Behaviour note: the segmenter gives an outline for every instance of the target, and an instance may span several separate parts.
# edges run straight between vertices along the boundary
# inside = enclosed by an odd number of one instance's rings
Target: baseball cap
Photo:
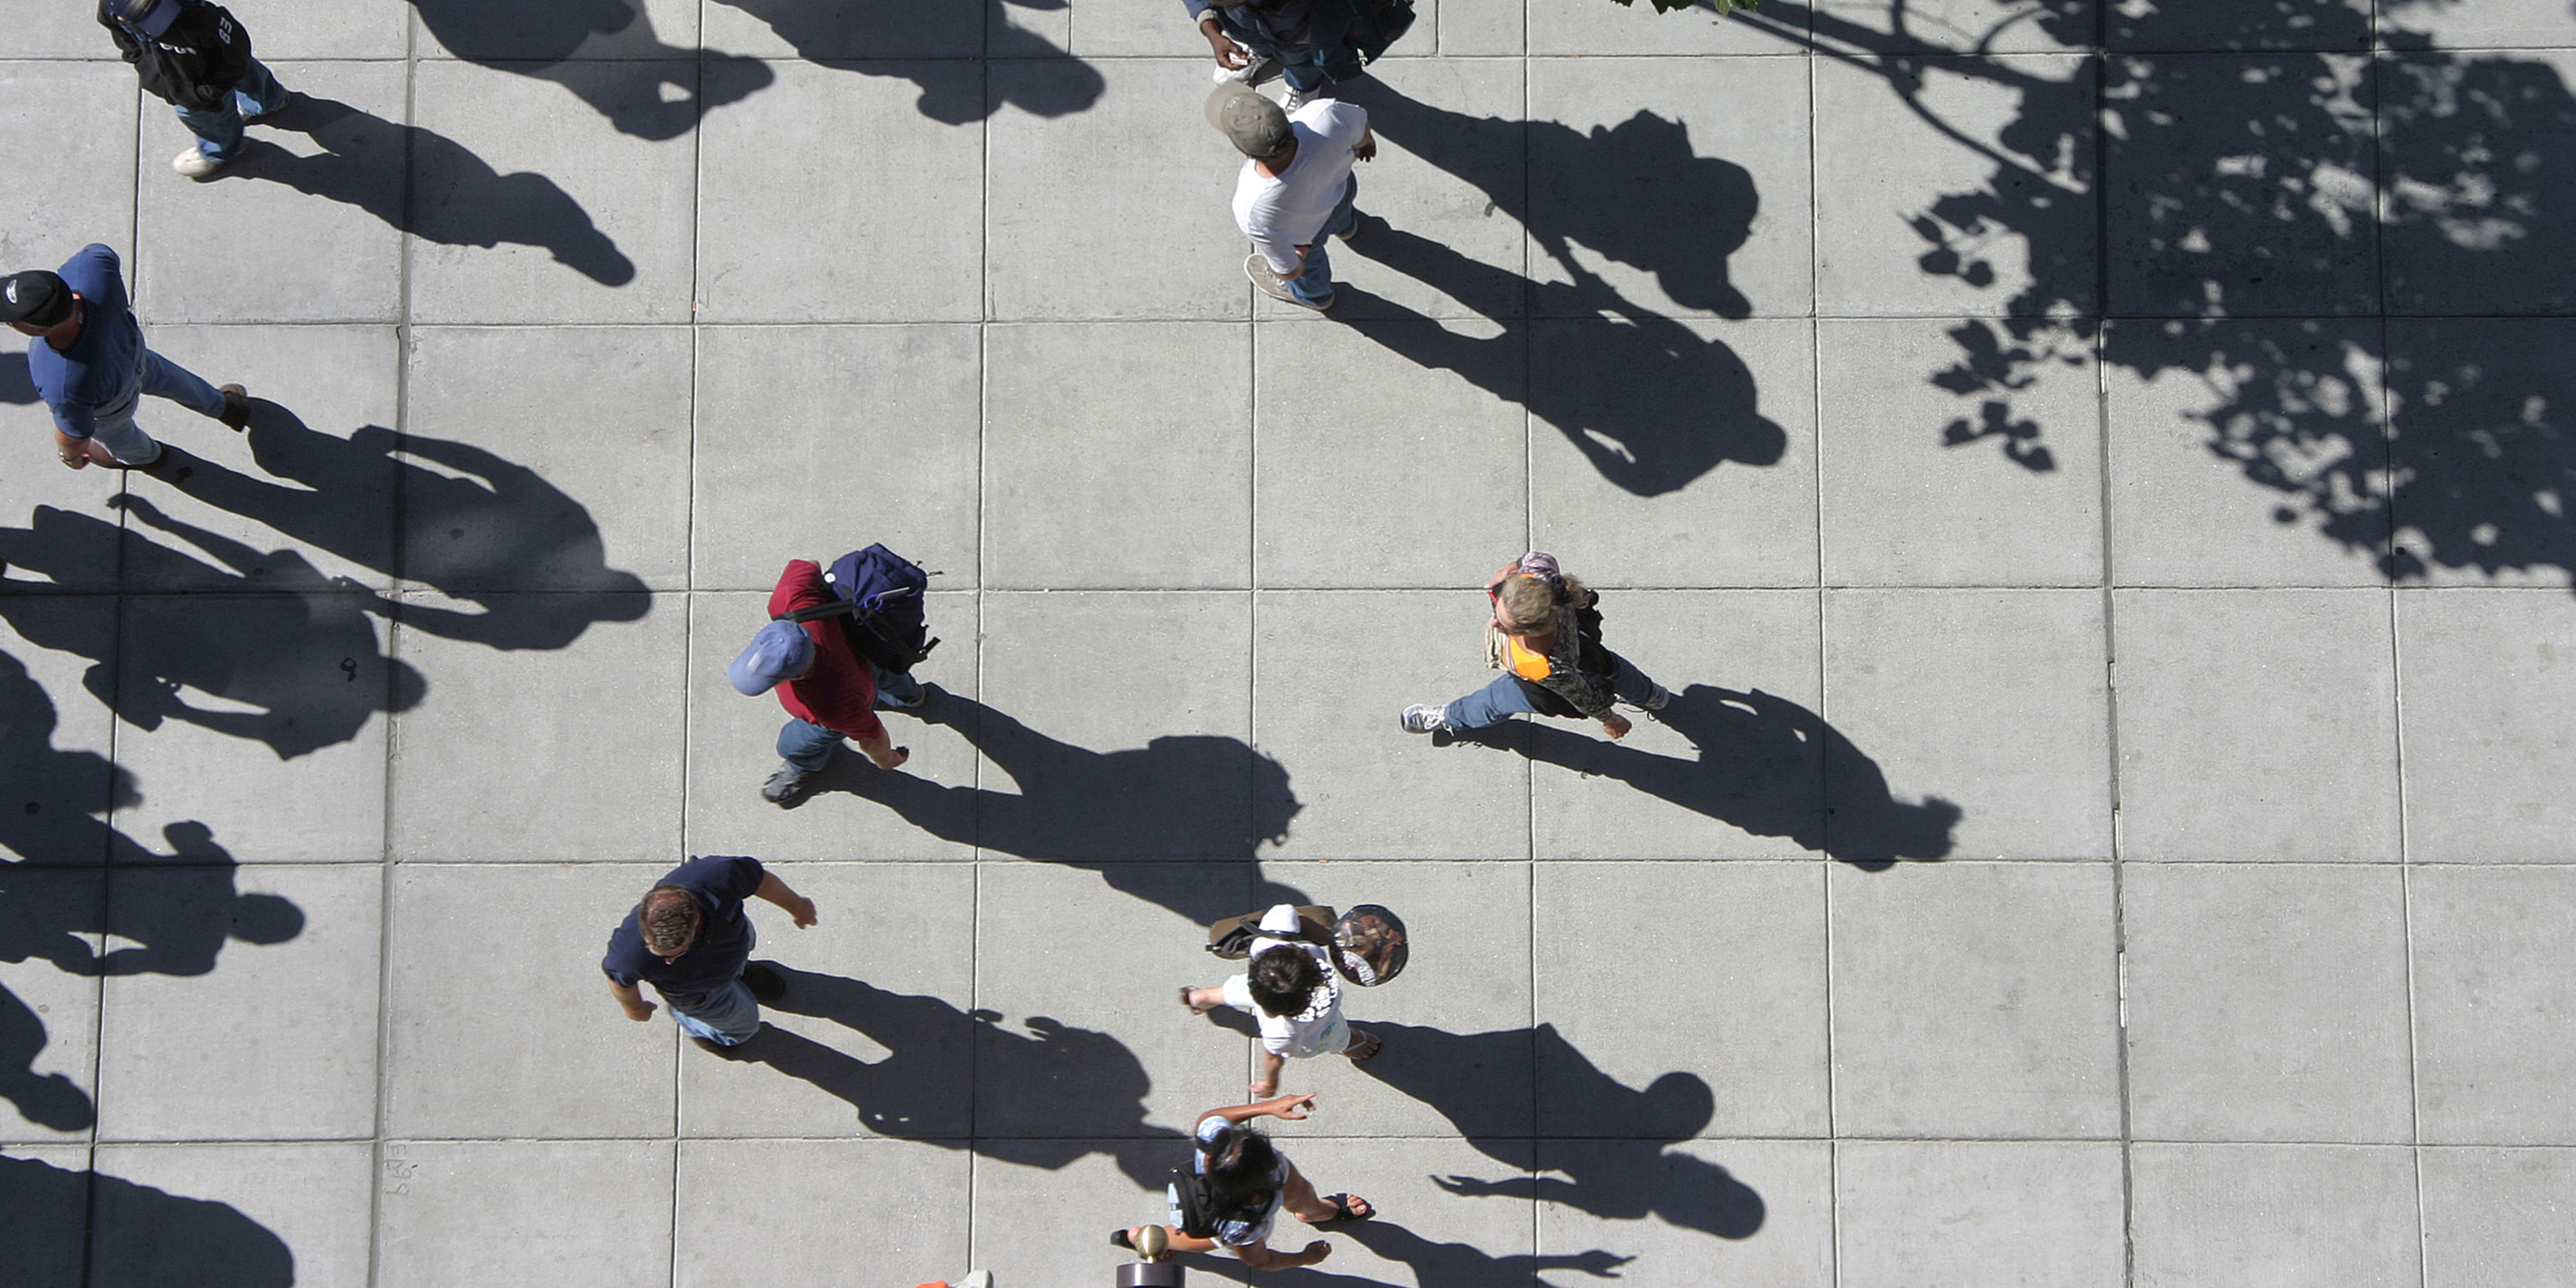
[[[1220,86],[1207,101],[1206,110],[1209,121],[1245,155],[1254,158],[1270,158],[1288,149],[1294,138],[1285,111],[1273,100],[1239,83]]]
[[[803,673],[813,661],[814,647],[809,634],[797,623],[773,620],[761,628],[728,668],[728,678],[737,691],[746,696],[759,696],[783,681]]]
[[[73,303],[73,294],[62,278],[50,271],[32,270],[14,274],[0,280],[0,323],[50,327],[68,319]]]
[[[118,22],[145,35],[160,36],[174,22],[182,6],[182,0],[111,0],[110,9]]]

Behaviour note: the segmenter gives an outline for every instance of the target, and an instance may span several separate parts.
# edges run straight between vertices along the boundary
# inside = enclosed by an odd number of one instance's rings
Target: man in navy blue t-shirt
[[[748,965],[757,938],[743,904],[754,895],[788,911],[799,929],[816,924],[815,904],[794,892],[753,858],[710,856],[690,859],[657,882],[612,934],[602,967],[622,1008],[633,1021],[648,1021],[656,1008],[638,992],[638,982],[652,982],[682,1029],[709,1051],[734,1046],[754,1036],[760,1028],[758,1001],[775,1001],[785,992],[785,980],[769,967]]]
[[[102,244],[91,244],[62,265],[59,272],[26,271],[0,279],[0,320],[35,339],[28,348],[28,372],[55,419],[59,455],[65,465],[76,470],[95,463],[112,468],[146,468],[160,462],[164,449],[134,423],[139,396],[147,393],[178,402],[239,432],[246,426],[249,406],[245,389],[236,383],[218,388],[148,349],[130,308],[116,252]]]

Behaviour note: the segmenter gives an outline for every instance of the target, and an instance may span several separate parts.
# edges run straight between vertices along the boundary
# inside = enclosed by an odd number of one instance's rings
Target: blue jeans
[[[179,118],[199,139],[199,151],[209,160],[226,163],[239,153],[242,146],[244,122],[282,107],[286,94],[266,67],[254,58],[242,78],[216,108],[200,109],[173,106]]]
[[[1309,246],[1301,273],[1287,284],[1288,292],[1303,303],[1318,307],[1329,304],[1333,297],[1330,268],[1326,245],[1330,237],[1348,233],[1356,224],[1355,203],[1357,184],[1354,174],[1349,180],[1343,197]]]
[[[1515,676],[1506,672],[1481,689],[1446,704],[1442,715],[1452,727],[1464,729],[1488,726],[1515,714],[1539,714]],[[1654,682],[1626,659],[1613,654],[1613,688],[1618,700],[1640,705],[1654,692]]]
[[[669,1008],[676,1024],[685,1034],[724,1046],[735,1046],[756,1035],[761,1025],[759,1006],[746,985],[737,977],[721,990],[706,994],[676,993],[656,988]]]
[[[827,766],[833,751],[843,742],[843,736],[832,729],[792,716],[781,729],[776,746],[779,755],[790,764],[805,772],[819,772]],[[922,685],[907,673],[890,672],[868,661],[879,693],[877,707],[910,707],[922,701]]]
[[[1255,59],[1266,57],[1277,59],[1281,65],[1281,75],[1291,87],[1302,92],[1310,92],[1322,86],[1327,79],[1323,67],[1325,51],[1311,43],[1292,45],[1280,44],[1266,32],[1240,24],[1221,10],[1209,10],[1218,20],[1221,32],[1250,52]]]
[[[135,393],[95,412],[92,439],[124,465],[142,465],[157,459],[163,449],[134,422],[140,396],[148,394],[178,402],[204,415],[217,416],[224,410],[224,397],[213,385],[177,364],[145,348],[137,365]]]

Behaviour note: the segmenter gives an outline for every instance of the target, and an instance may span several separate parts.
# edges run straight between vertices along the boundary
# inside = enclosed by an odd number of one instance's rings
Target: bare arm
[[[1249,1089],[1255,1097],[1268,1098],[1276,1093],[1285,1061],[1284,1056],[1265,1050],[1260,1052],[1261,1070]]]
[[[631,985],[621,984],[611,978],[610,983],[612,993],[627,1016],[632,1020],[640,1022],[649,1020],[656,1009],[654,1004],[644,999],[639,990]]]
[[[1306,1119],[1315,1099],[1311,1093],[1289,1093],[1251,1104],[1213,1109],[1201,1115],[1195,1122],[1202,1122],[1211,1117],[1220,1118],[1229,1123],[1238,1124],[1258,1117],[1273,1116],[1292,1121]]]
[[[909,753],[908,748],[894,747],[889,737],[881,728],[874,737],[862,737],[857,740],[861,749],[878,768],[888,770],[896,769],[908,761]]]
[[[815,907],[811,900],[794,892],[772,872],[764,872],[763,880],[755,892],[756,896],[790,913],[796,927],[800,929],[814,925],[817,919]]]

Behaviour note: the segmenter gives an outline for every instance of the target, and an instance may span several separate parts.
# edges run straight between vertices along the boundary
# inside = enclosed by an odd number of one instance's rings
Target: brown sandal
[[[1354,1033],[1359,1040],[1352,1048],[1347,1048],[1343,1054],[1355,1065],[1363,1063],[1375,1056],[1384,1045],[1380,1036],[1365,1030],[1353,1029]]]

